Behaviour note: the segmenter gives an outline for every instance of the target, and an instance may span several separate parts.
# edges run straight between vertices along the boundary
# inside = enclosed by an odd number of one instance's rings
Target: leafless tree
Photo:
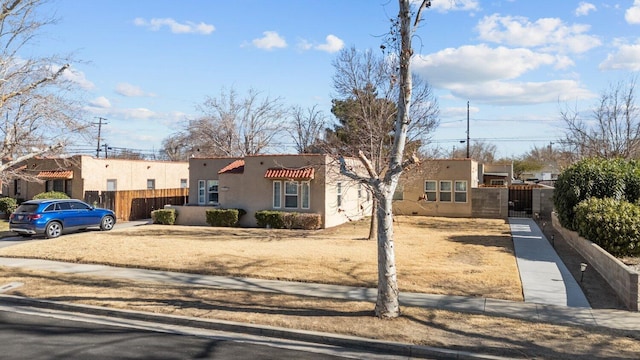
[[[296,151],[301,154],[313,152],[315,147],[321,142],[322,136],[325,129],[327,119],[325,114],[315,106],[306,109],[306,110],[299,106],[296,106],[291,109],[291,123],[288,130],[295,143]]]
[[[566,126],[565,137],[558,143],[575,156],[574,161],[587,157],[619,158],[636,159],[640,156],[640,115],[635,96],[635,89],[637,77],[633,77],[629,81],[617,83],[601,94],[600,98],[588,118],[581,117],[581,113],[577,108],[571,109],[565,107],[560,114]]]
[[[497,149],[496,145],[483,141],[478,140],[470,143],[469,150],[469,158],[482,163],[491,163],[495,162],[496,158]],[[467,158],[467,147],[466,143],[461,143],[461,146],[454,148],[452,152],[452,158]]]
[[[66,145],[73,141],[88,140],[88,130],[91,124],[83,119],[81,108],[76,100],[76,85],[66,77],[72,71],[68,60],[54,55],[47,57],[28,57],[28,46],[45,26],[55,23],[55,19],[42,17],[36,12],[45,0],[1,0],[0,5],[0,120],[0,133],[2,140],[0,155],[3,161],[0,167],[0,178],[5,181],[12,178],[31,178],[29,174],[21,170],[20,163],[37,156],[63,151]]]
[[[169,147],[165,149],[165,153],[183,156],[185,154],[204,156],[238,156],[251,155],[263,153],[271,146],[275,136],[285,128],[285,119],[286,111],[280,98],[262,97],[260,93],[252,89],[248,91],[245,97],[240,97],[234,89],[222,89],[218,97],[207,97],[203,103],[198,108],[202,114],[198,119],[187,121],[184,128],[162,142]]]
[[[398,64],[397,71],[389,80],[398,83],[397,109],[393,129],[393,141],[390,152],[384,165],[385,172],[378,172],[375,166],[362,150],[358,152],[360,160],[367,170],[368,177],[360,176],[350,168],[342,157],[341,172],[352,179],[368,185],[372,190],[374,196],[378,201],[376,209],[378,216],[377,226],[378,230],[377,238],[378,252],[378,288],[375,312],[378,317],[385,318],[392,318],[400,316],[400,310],[398,297],[397,272],[395,260],[393,222],[392,211],[392,198],[403,170],[416,162],[417,158],[413,156],[404,159],[405,147],[407,140],[407,134],[411,126],[411,122],[420,120],[411,118],[412,87],[411,64],[413,53],[411,42],[414,33],[420,22],[422,12],[431,5],[430,1],[426,0],[419,3],[415,13],[411,12],[410,0],[399,0],[399,13],[390,35],[390,43],[397,57]]]

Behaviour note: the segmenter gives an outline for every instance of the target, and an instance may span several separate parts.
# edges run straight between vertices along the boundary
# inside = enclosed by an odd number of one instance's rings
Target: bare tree
[[[31,178],[28,173],[21,171],[20,164],[24,161],[40,155],[63,151],[66,145],[87,135],[90,123],[82,120],[81,106],[74,100],[76,87],[66,76],[71,70],[67,59],[62,59],[53,55],[49,57],[26,57],[27,47],[43,27],[54,23],[56,19],[39,17],[36,10],[45,0],[1,0],[0,5],[0,120],[0,132],[3,138],[0,150],[0,155],[4,161],[0,166],[0,178],[5,181],[12,178]]]
[[[321,141],[327,119],[325,114],[315,106],[306,109],[296,106],[291,109],[291,125],[288,130],[295,143],[296,151],[301,154],[313,152],[315,148]]]
[[[473,141],[469,147],[469,152],[468,157],[472,159],[481,163],[491,163],[495,162],[496,158],[497,148],[495,144],[488,143],[484,141]],[[467,158],[467,152],[466,145],[454,148],[452,152],[452,158]]]
[[[204,156],[239,156],[259,154],[264,152],[271,146],[275,136],[285,128],[285,109],[280,98],[261,97],[259,92],[250,89],[245,97],[240,97],[234,89],[222,89],[219,97],[207,97],[202,105],[197,107],[203,115],[195,120],[189,120],[182,130],[168,137],[162,143],[169,147],[164,149],[166,153],[182,156],[189,153]]]
[[[635,88],[637,77],[633,78],[626,82],[620,82],[611,86],[606,92],[602,93],[589,118],[582,118],[578,109],[562,109],[560,115],[566,126],[565,137],[559,142],[568,151],[575,155],[574,161],[586,157],[593,157],[634,159],[640,157],[640,124],[639,109],[636,103]]]
[[[368,177],[360,176],[348,166],[347,162],[341,157],[341,172],[352,179],[368,185],[372,189],[374,197],[378,200],[377,208],[378,220],[377,224],[378,230],[377,238],[378,254],[378,289],[375,310],[376,316],[383,318],[392,318],[400,316],[400,310],[398,297],[397,272],[395,262],[394,237],[392,211],[392,200],[400,176],[405,168],[417,162],[417,158],[413,156],[403,160],[408,131],[411,125],[412,80],[411,73],[411,61],[413,54],[411,42],[415,31],[420,22],[422,11],[431,5],[430,1],[425,0],[420,3],[415,14],[411,12],[410,0],[399,0],[399,13],[390,35],[390,43],[396,52],[398,63],[397,71],[389,81],[397,81],[399,86],[396,114],[393,131],[393,142],[389,156],[386,160],[384,172],[378,172],[373,164],[363,151],[358,152],[360,160],[367,170]]]

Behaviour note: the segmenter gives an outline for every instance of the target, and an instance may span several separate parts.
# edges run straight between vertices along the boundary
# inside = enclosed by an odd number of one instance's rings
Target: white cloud
[[[315,49],[322,51],[325,51],[329,53],[334,53],[340,51],[344,46],[344,41],[337,37],[337,36],[331,34],[326,37],[326,43],[315,46]]]
[[[273,31],[265,31],[262,38],[257,38],[252,41],[253,45],[258,48],[263,49],[270,50],[274,48],[284,48],[288,46],[284,38],[280,36],[277,32]]]
[[[560,102],[593,98],[595,95],[586,89],[580,87],[579,83],[573,80],[556,80],[547,82],[511,82],[493,81],[480,84],[465,85],[461,84],[451,88],[451,92],[458,97],[464,99],[473,99],[478,102],[507,106],[510,105],[521,105]]]
[[[431,0],[431,8],[440,12],[457,11],[477,11],[481,9],[478,0]],[[420,3],[422,1],[413,1],[416,3]]]
[[[640,24],[640,0],[635,0],[633,4],[630,8],[626,10],[625,15],[625,20],[630,24]]]
[[[170,18],[154,18],[148,21],[142,18],[136,18],[133,23],[137,26],[145,27],[153,31],[158,31],[163,27],[168,27],[173,34],[197,34],[208,35],[215,31],[215,26],[201,22],[199,23],[188,21],[184,23],[180,23]]]
[[[309,50],[313,48],[313,46],[310,42],[305,39],[301,39],[298,41],[297,48],[304,51]]]
[[[504,47],[491,48],[484,44],[473,46],[469,45],[458,48],[447,48],[436,53],[424,56],[416,56],[413,62],[413,70],[427,78],[435,87],[446,87],[450,84],[465,83],[476,83],[497,80],[514,79],[529,71],[535,70],[541,66],[550,66],[567,65],[568,59],[541,53],[537,53],[527,49],[512,49]]]
[[[640,71],[640,42],[633,44],[620,44],[616,53],[610,54],[607,57],[599,66],[599,70],[617,70]]]
[[[485,17],[479,22],[476,29],[479,33],[479,38],[483,40],[511,46],[528,47],[535,47],[545,51],[565,51],[573,53],[583,53],[602,44],[598,37],[586,34],[591,26],[582,24],[568,25],[564,24],[562,20],[557,18],[542,18],[532,22],[524,17],[501,16],[497,14]]]
[[[92,107],[107,109],[105,108],[111,108],[111,104],[109,100],[105,97],[104,96],[100,96],[100,97],[94,99],[89,102],[89,105]]]
[[[578,6],[575,11],[575,15],[579,17],[580,16],[586,16],[592,11],[597,11],[596,6],[590,3],[584,2],[580,2]]]
[[[76,70],[72,68],[69,68],[63,72],[62,77],[63,78],[74,83],[78,84],[82,89],[86,90],[90,90],[95,88],[95,84],[87,79],[84,73],[80,71]]]
[[[137,97],[150,96],[154,96],[154,94],[145,92],[139,87],[131,84],[125,83],[119,83],[116,87],[115,91],[119,94],[126,97]]]

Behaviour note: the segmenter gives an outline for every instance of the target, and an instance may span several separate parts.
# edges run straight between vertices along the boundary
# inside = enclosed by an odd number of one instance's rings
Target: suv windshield
[[[17,208],[15,212],[20,213],[31,213],[36,212],[36,211],[38,208],[38,204],[22,204]]]

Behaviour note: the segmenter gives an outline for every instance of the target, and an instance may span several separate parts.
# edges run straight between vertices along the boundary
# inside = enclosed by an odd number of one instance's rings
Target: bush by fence
[[[590,198],[579,203],[575,209],[575,222],[579,235],[595,243],[612,255],[620,257],[625,256],[640,256],[640,206],[623,200],[619,201],[609,198]]]
[[[2,197],[4,198],[0,198],[0,213],[6,214],[8,215],[12,213],[16,210],[17,206],[17,202],[16,199],[8,197]]]
[[[321,226],[321,218],[320,214],[310,213],[285,212],[265,210],[256,212],[255,216],[257,220],[258,227],[266,227],[278,229],[304,229],[308,230],[319,229]]]
[[[178,214],[175,209],[158,209],[160,210],[155,210],[151,212],[151,217],[154,224],[170,225],[174,225]]]
[[[206,212],[206,221],[210,226],[221,227],[233,227],[238,225],[239,220],[242,215],[246,214],[246,211],[239,209],[207,209]]]

